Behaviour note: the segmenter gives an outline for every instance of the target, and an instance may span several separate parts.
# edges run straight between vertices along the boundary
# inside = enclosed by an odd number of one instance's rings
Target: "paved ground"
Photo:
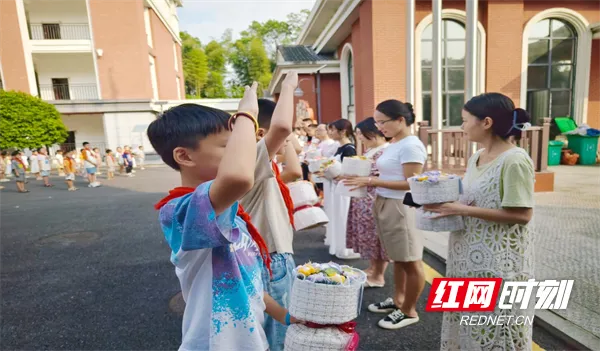
[[[15,183],[3,183],[7,188],[0,191],[1,316],[0,349],[109,350],[173,350],[179,346],[181,317],[169,309],[169,300],[179,292],[179,285],[169,260],[169,252],[159,228],[152,205],[177,183],[177,174],[165,168],[153,168],[137,173],[138,177],[131,179],[120,177],[98,189],[83,188],[75,193],[67,192],[65,185],[56,180],[57,188],[43,189],[38,182],[32,181],[28,185],[32,192],[28,194],[18,194],[13,189]],[[391,283],[387,288],[365,291],[363,311],[358,321],[362,350],[439,350],[440,314],[421,312],[421,323],[399,331],[384,331],[375,326],[379,317],[366,312],[366,304],[383,299],[391,293]],[[295,235],[296,262],[331,260],[323,243],[323,231],[316,231]],[[562,350],[567,347],[547,332],[536,327],[533,340],[543,348],[550,350]],[[443,274],[444,266],[435,258],[427,256],[426,263]],[[427,285],[419,304],[419,310],[423,311],[429,289]],[[354,261],[353,266],[366,267],[363,261]],[[391,282],[390,270],[387,277]]]
[[[537,193],[535,197],[536,203],[534,214],[534,220],[536,235],[535,247],[536,259],[536,278],[541,279],[575,279],[568,308],[565,310],[551,311],[595,336],[596,343],[600,338],[600,166],[556,166],[549,169],[555,173],[555,192]],[[426,246],[443,258],[447,255],[448,233],[427,233]]]

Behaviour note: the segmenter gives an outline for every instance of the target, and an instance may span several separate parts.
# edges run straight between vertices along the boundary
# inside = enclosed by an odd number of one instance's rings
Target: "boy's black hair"
[[[89,145],[89,142],[86,141],[85,143],[84,141],[82,145],[85,147],[87,145]]]
[[[9,153],[5,150],[2,150],[0,154],[1,156],[5,156]]]
[[[21,151],[20,150],[16,150],[12,152],[11,155],[11,156],[15,157],[13,156],[17,156],[19,155]]]
[[[113,151],[110,149],[106,149],[105,152],[107,154],[111,153]]]
[[[229,113],[218,109],[200,105],[187,103],[171,108],[166,111],[148,126],[147,134],[152,146],[161,157],[164,162],[171,167],[176,170],[180,169],[173,156],[173,150],[178,147],[182,147],[196,149],[199,141],[210,135],[215,134],[228,129],[228,121],[230,117]]]
[[[259,127],[265,129],[269,129],[272,117],[276,106],[276,102],[266,99],[258,99],[258,108],[259,106],[258,121]]]

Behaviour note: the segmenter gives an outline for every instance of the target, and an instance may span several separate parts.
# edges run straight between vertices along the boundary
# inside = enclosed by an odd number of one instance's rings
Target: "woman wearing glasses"
[[[533,232],[529,225],[533,215],[534,197],[534,169],[533,162],[525,150],[516,146],[509,141],[510,137],[520,138],[522,131],[529,126],[530,117],[526,111],[515,107],[511,99],[499,93],[489,93],[474,97],[464,105],[462,113],[464,131],[469,140],[484,145],[469,160],[463,184],[464,192],[459,202],[424,207],[428,210],[436,212],[441,216],[456,215],[464,216],[466,230],[451,233],[446,272],[447,277],[498,277],[508,281],[526,281],[534,278]],[[462,314],[446,312],[443,318],[441,349],[446,350],[462,349],[467,350],[493,349],[514,350],[531,350],[531,326],[526,323],[496,326],[492,325],[466,326],[459,322]],[[534,302],[530,301],[528,310],[513,309],[495,310],[496,315],[533,318]]]
[[[410,189],[406,178],[421,173],[427,158],[426,149],[420,139],[411,134],[410,126],[414,123],[415,117],[411,104],[395,100],[387,100],[378,105],[374,114],[375,123],[384,136],[391,139],[390,143],[376,162],[380,177],[368,177],[354,178],[345,182],[356,187],[371,186],[376,187],[376,196],[373,207],[373,213],[379,237],[388,256],[394,263],[394,296],[378,303],[371,304],[368,308],[371,312],[389,314],[377,324],[386,329],[398,329],[418,322],[419,318],[416,309],[416,304],[423,289],[425,281],[422,263],[423,244],[420,234],[414,227],[414,211],[403,204],[404,195]]]

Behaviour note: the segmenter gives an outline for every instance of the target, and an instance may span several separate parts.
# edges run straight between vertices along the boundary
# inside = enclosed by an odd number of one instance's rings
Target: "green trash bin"
[[[564,144],[563,142],[559,141],[549,141],[548,146],[548,165],[550,166],[559,165],[561,160],[561,151]]]
[[[585,165],[594,165],[596,162],[596,158],[598,142],[599,137],[597,136],[567,135],[568,141],[568,148],[575,153],[579,154],[578,164]]]

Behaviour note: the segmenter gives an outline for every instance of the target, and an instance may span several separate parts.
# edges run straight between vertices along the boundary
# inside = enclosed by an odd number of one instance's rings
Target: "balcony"
[[[53,23],[29,23],[32,53],[66,53],[91,52],[92,48],[90,31],[88,23],[73,24]]]
[[[42,100],[50,101],[59,100],[98,100],[98,91],[95,83],[85,84],[70,84],[61,83],[57,84],[41,84],[39,87],[40,96]]]

